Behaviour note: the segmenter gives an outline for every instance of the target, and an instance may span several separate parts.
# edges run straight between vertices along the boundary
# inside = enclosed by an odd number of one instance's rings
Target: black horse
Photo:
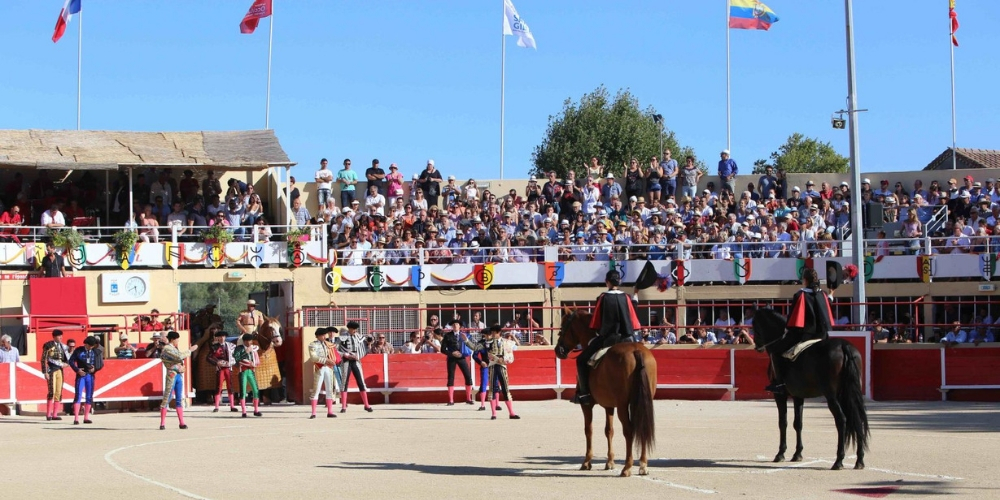
[[[761,309],[755,313],[753,322],[754,338],[757,352],[767,350],[774,368],[782,372],[787,393],[774,394],[779,414],[780,444],[774,462],[783,462],[786,449],[787,405],[788,394],[792,396],[794,404],[794,428],[796,432],[796,449],[791,461],[801,461],[803,447],[801,435],[803,402],[804,398],[824,396],[835,420],[838,433],[837,458],[831,469],[842,470],[846,446],[856,445],[857,457],[854,469],[864,469],[864,456],[870,435],[861,381],[860,369],[862,361],[859,351],[844,339],[828,339],[818,342],[802,352],[794,362],[783,357],[781,352],[772,352],[769,347],[785,335],[786,318],[772,309]]]

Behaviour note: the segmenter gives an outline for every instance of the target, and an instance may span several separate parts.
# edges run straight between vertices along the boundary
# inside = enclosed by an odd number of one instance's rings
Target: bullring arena
[[[3,460],[5,498],[55,498],[84,483],[93,488],[88,497],[141,499],[166,498],[494,498],[500,496],[518,498],[915,498],[941,494],[959,498],[990,498],[1000,486],[994,470],[999,427],[994,405],[946,402],[868,404],[873,437],[866,470],[849,470],[854,458],[850,454],[844,471],[830,471],[836,436],[830,416],[821,400],[806,403],[804,461],[798,464],[769,462],[778,447],[774,404],[767,401],[737,402],[660,400],[656,401],[657,447],[650,460],[650,475],[618,478],[625,446],[617,432],[615,472],[602,471],[605,447],[598,427],[594,471],[578,471],[584,448],[579,408],[564,401],[514,402],[523,419],[491,421],[472,406],[447,407],[441,404],[379,405],[371,415],[354,406],[336,419],[307,420],[307,407],[266,407],[262,418],[241,419],[203,407],[190,410],[189,430],[179,431],[171,418],[167,431],[158,431],[155,413],[96,414],[94,426],[76,427],[32,417],[4,417],[3,455],[17,460]]]

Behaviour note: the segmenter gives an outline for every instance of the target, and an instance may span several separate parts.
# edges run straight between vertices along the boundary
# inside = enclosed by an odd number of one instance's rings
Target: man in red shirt
[[[19,244],[20,242],[17,236],[18,230],[12,229],[8,229],[10,228],[23,225],[24,221],[20,214],[20,207],[17,205],[13,205],[9,210],[0,215],[0,227],[5,228],[0,231],[0,239],[5,239],[9,238]]]

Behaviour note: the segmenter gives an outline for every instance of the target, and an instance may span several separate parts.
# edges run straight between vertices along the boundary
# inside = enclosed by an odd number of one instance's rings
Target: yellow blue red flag
[[[761,2],[756,0],[730,0],[729,24],[729,28],[736,29],[769,30],[772,24],[780,20],[777,16],[768,6]]]

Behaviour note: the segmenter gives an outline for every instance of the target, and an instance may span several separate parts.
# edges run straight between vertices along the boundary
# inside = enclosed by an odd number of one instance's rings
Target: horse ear
[[[575,308],[568,306],[564,306],[563,308],[563,312],[564,316],[567,315],[573,314],[575,310]]]

